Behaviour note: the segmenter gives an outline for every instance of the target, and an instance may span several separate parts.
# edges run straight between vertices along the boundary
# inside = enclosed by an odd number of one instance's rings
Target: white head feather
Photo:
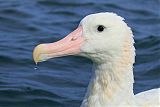
[[[125,19],[121,17],[114,13],[110,13],[106,12],[105,13],[101,13],[93,14],[87,16],[81,21],[80,25],[82,25],[83,29],[83,35],[86,40],[81,49],[84,56],[91,58],[94,62],[99,63],[105,62],[104,61],[104,59],[110,60],[114,60],[113,59],[113,57],[117,57],[121,56],[123,52],[123,48],[125,44],[126,39],[130,39],[132,47],[130,48],[135,48],[133,46],[134,40],[133,42],[133,37],[132,32],[125,22],[123,20]],[[99,32],[97,29],[97,28],[100,24],[101,25],[105,27],[104,31],[103,32]],[[134,49],[133,50],[133,55],[134,53]],[[133,59],[134,61],[134,56]],[[111,57],[112,59],[110,59]]]
[[[95,69],[96,69],[89,86],[88,91],[86,95],[86,99],[83,101],[82,106],[87,107],[103,107],[120,104],[120,106],[129,105],[130,103],[130,105],[134,103],[134,101],[129,101],[129,99],[133,97],[133,65],[135,58],[135,49],[133,45],[134,44],[133,35],[131,30],[124,21],[124,19],[116,14],[112,13],[105,12],[105,13],[92,14],[87,16],[83,19],[82,20],[80,24],[83,28],[83,35],[85,39],[85,41],[81,48],[81,55],[91,59],[95,64]],[[104,30],[100,33],[97,29],[100,25],[104,27]],[[124,98],[124,101],[121,101],[121,96],[126,95],[129,97]],[[128,94],[124,92],[128,91]]]

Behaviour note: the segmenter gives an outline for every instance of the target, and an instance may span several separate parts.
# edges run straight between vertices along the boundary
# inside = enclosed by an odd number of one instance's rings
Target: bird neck
[[[133,88],[134,77],[133,76],[133,65],[135,58],[135,50],[132,41],[131,42],[128,38],[123,47],[123,51],[122,53],[119,57],[115,58],[111,58],[113,59],[107,61],[104,63],[100,64],[96,64],[94,65],[95,69],[95,71],[93,75],[90,83],[84,100],[81,107],[103,107],[114,106],[118,107],[117,105],[123,106],[126,105],[131,105],[135,103],[133,99],[134,99]]]
[[[95,65],[95,72],[89,85],[87,95],[86,94],[87,103],[91,105],[87,106],[88,107],[104,107],[99,105],[107,105],[109,106],[114,105],[112,106],[117,105],[121,103],[128,104],[133,103],[135,102],[131,102],[133,98],[134,94],[133,93],[133,80],[132,67],[127,67],[124,69],[119,68],[113,65],[112,66],[109,64],[103,64],[101,65]],[[114,68],[112,68],[108,67],[110,66]]]

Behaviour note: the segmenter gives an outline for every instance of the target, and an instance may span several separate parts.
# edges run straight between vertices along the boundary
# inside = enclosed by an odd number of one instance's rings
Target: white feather
[[[159,91],[155,89],[150,91],[135,95],[133,93],[133,64],[135,60],[135,49],[133,45],[134,44],[133,35],[131,30],[123,20],[125,20],[123,18],[113,13],[112,13],[104,12],[106,13],[102,13],[92,14],[87,16],[82,20],[80,24],[83,28],[83,33],[85,40],[85,42],[81,48],[82,54],[81,52],[81,56],[87,57],[91,59],[94,63],[95,71],[90,82],[86,95],[82,103],[81,107],[157,107],[160,105],[159,96]],[[98,32],[97,30],[97,26],[98,26],[101,25],[105,26],[105,28],[103,32]]]

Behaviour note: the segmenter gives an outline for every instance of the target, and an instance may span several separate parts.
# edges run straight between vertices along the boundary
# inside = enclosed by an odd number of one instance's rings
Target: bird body
[[[33,52],[33,56],[36,63],[42,61],[55,57],[70,55],[77,55],[89,58],[93,61],[95,70],[91,80],[88,87],[87,92],[83,101],[80,107],[157,107],[160,105],[159,94],[160,93],[159,89],[156,89],[144,92],[140,94],[134,95],[133,90],[134,77],[133,76],[133,65],[135,61],[135,52],[133,35],[131,30],[125,22],[123,18],[119,16],[114,13],[105,12],[103,13],[92,14],[85,17],[80,23],[77,29],[63,39],[55,43],[45,44],[38,45]]]

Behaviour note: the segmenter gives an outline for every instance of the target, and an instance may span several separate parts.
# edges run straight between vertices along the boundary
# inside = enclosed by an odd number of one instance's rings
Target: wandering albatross
[[[133,35],[131,30],[125,22],[123,18],[114,13],[106,12],[98,13],[89,15],[82,19],[79,25],[76,30],[75,30],[63,39],[54,43],[42,44],[38,45],[34,50],[33,55],[34,60],[36,63],[40,62],[45,61],[51,58],[60,57],[70,55],[76,55],[86,57],[92,60],[94,64],[95,70],[91,80],[88,87],[85,97],[80,107],[160,107],[160,88],[147,91],[134,95],[133,90],[134,77],[133,76],[133,65],[135,61],[135,52]]]

